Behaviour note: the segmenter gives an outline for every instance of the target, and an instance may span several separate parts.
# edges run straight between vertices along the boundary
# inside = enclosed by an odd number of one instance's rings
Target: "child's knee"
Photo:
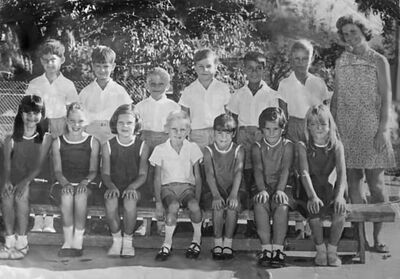
[[[167,208],[169,213],[177,213],[178,211],[180,206],[178,201],[174,200],[169,203]]]
[[[136,210],[137,205],[137,201],[133,199],[130,199],[124,198],[123,203],[124,210],[127,212],[132,212]]]
[[[187,205],[190,211],[192,212],[196,212],[200,211],[200,207],[196,199],[192,199],[188,201],[188,205]]]

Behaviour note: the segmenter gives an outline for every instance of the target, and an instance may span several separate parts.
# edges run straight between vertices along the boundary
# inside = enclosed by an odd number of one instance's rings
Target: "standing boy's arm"
[[[253,171],[254,177],[258,192],[258,193],[255,197],[256,200],[261,203],[265,203],[269,200],[269,195],[266,189],[263,174],[263,167],[260,149],[261,148],[255,142],[252,146],[251,153],[252,151]]]
[[[11,165],[12,142],[12,140],[11,136],[8,136],[5,140],[3,151],[4,157],[4,185],[1,185],[1,195],[9,198],[12,194],[13,190],[13,186],[10,181]]]
[[[37,164],[35,164],[35,169],[34,169],[22,180],[16,185],[15,184],[16,197],[22,197],[24,191],[28,186],[32,180],[36,178],[39,174],[41,170],[42,165],[46,158],[50,149],[52,142],[52,138],[50,134],[46,133],[44,136],[42,143],[40,147],[39,156]]]
[[[299,160],[299,164],[301,180],[303,187],[304,187],[308,197],[307,208],[312,214],[317,214],[322,206],[324,206],[323,202],[319,198],[316,193],[309,174],[309,168],[307,159],[306,148],[303,142],[298,142],[296,148],[298,148]]]
[[[197,201],[200,202],[201,193],[202,189],[202,182],[200,169],[200,165],[199,161],[201,160],[199,160],[194,164],[193,169],[194,167],[195,183],[196,185],[195,194]]]
[[[294,149],[292,142],[288,142],[285,146],[283,155],[282,164],[282,168],[277,187],[276,195],[275,196],[275,200],[279,203],[284,203],[288,201],[288,198],[286,194],[285,195],[285,190],[287,186],[287,183],[293,159]]]
[[[216,181],[215,176],[216,175],[214,171],[211,153],[210,152],[208,148],[206,147],[204,151],[204,165],[206,180],[209,186],[211,193],[213,197],[212,208],[215,209],[219,210],[223,208],[224,204],[224,202],[218,190]]]
[[[131,183],[128,186],[125,190],[123,194],[123,198],[125,195],[129,198],[133,198],[137,200],[139,199],[139,197],[136,192],[136,190],[142,186],[143,186],[146,181],[148,173],[148,159],[150,154],[149,149],[149,148],[145,142],[143,142],[142,145],[142,149],[140,157],[139,168],[138,177]],[[129,191],[133,191],[130,196]]]
[[[345,166],[344,148],[343,145],[339,140],[338,142],[335,151],[337,180],[335,184],[334,193],[335,200],[334,203],[334,209],[336,213],[343,214],[345,213],[345,206],[346,202],[344,198],[344,195],[347,189],[346,164]]]
[[[104,195],[105,198],[119,197],[120,194],[118,189],[114,183],[112,182],[110,174],[111,170],[110,155],[108,141],[102,145],[102,167],[101,174],[102,180],[107,189]]]

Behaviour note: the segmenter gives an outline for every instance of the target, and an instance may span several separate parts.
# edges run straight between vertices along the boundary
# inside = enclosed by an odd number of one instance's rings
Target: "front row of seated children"
[[[261,251],[256,259],[260,265],[278,267],[285,265],[284,241],[287,229],[289,209],[299,208],[309,219],[317,252],[315,259],[317,265],[341,266],[341,262],[337,255],[337,247],[344,225],[346,180],[343,145],[338,138],[335,124],[328,108],[324,105],[312,106],[306,116],[305,141],[296,145],[283,137],[287,121],[282,109],[275,107],[266,108],[259,117],[259,128],[264,136],[252,146],[251,156],[254,166],[255,185],[251,192],[257,229],[261,242]],[[165,215],[165,239],[155,260],[167,260],[173,247],[172,237],[177,223],[177,215],[180,207],[189,208],[193,229],[193,238],[186,251],[186,258],[197,258],[201,250],[201,233],[202,213],[199,202],[202,192],[201,165],[203,154],[197,144],[187,141],[190,130],[190,118],[185,111],[173,111],[168,116],[164,127],[169,139],[156,147],[150,156],[149,146],[136,135],[139,119],[132,105],[122,105],[115,112],[110,121],[110,128],[115,137],[109,140],[101,147],[102,161],[101,177],[106,189],[104,196],[107,220],[113,237],[113,243],[108,252],[110,256],[133,257],[135,253],[132,239],[137,217],[136,209],[141,197],[140,188],[147,182],[148,162],[155,167],[154,186],[156,213],[159,218]],[[26,234],[29,214],[29,182],[37,175],[35,167],[41,163],[51,138],[46,136],[40,124],[45,107],[40,97],[28,95],[22,99],[15,121],[13,135],[6,139],[4,151],[5,157],[5,183],[2,188],[2,210],[6,228],[5,244],[0,251],[0,259],[19,259],[25,256],[29,248]],[[72,103],[68,108],[65,134],[52,141],[53,166],[58,183],[51,187],[51,196],[61,204],[64,242],[59,252],[60,256],[81,256],[88,196],[92,190],[90,186],[97,174],[100,145],[97,139],[84,133],[85,114],[79,103]],[[203,195],[203,207],[213,209],[214,243],[211,256],[216,260],[233,258],[232,240],[236,225],[238,213],[242,208],[246,194],[243,185],[244,148],[232,141],[238,128],[234,119],[230,114],[222,114],[214,120],[214,142],[204,149],[205,176],[210,192]],[[295,148],[298,148],[300,167],[299,173],[306,195],[303,201],[294,201],[288,182]],[[324,245],[321,220],[329,215],[333,217],[328,246]],[[335,168],[338,177],[334,186],[328,183],[328,177]],[[123,228],[120,227],[119,204],[123,207]],[[270,218],[274,222],[271,229]]]

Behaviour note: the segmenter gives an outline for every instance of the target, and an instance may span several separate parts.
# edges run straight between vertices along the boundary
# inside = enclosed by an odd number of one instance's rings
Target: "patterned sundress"
[[[371,49],[367,49],[367,51],[361,56],[345,51],[337,61],[335,70],[337,78],[337,84],[336,123],[344,146],[346,165],[347,168],[366,169],[391,168],[395,166],[395,161],[393,149],[390,141],[383,152],[379,153],[374,147],[374,139],[379,127],[381,103],[381,97],[378,91],[377,65],[378,53]]]

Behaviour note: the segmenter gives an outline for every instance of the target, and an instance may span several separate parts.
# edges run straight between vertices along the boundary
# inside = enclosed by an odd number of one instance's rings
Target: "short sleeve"
[[[179,103],[178,104],[184,107],[189,108],[191,107],[190,103],[189,92],[187,88],[187,87],[182,91],[181,96],[179,100]]]
[[[236,91],[231,97],[228,103],[227,108],[229,111],[235,114],[239,114],[239,104],[238,99],[239,91]]]
[[[71,80],[69,83],[66,99],[66,103],[67,105],[72,103],[74,102],[78,102],[79,100],[78,94],[74,84]]]
[[[34,95],[42,97],[41,91],[39,86],[38,86],[33,82],[31,81],[28,85],[28,87],[25,92],[26,95]]]
[[[202,161],[203,157],[203,154],[200,149],[198,145],[197,144],[192,142],[191,145],[192,145],[191,150],[191,157],[190,159],[193,165],[198,161]]]
[[[156,146],[149,159],[150,164],[153,166],[161,166],[162,162],[162,149],[160,149],[160,146]]]

